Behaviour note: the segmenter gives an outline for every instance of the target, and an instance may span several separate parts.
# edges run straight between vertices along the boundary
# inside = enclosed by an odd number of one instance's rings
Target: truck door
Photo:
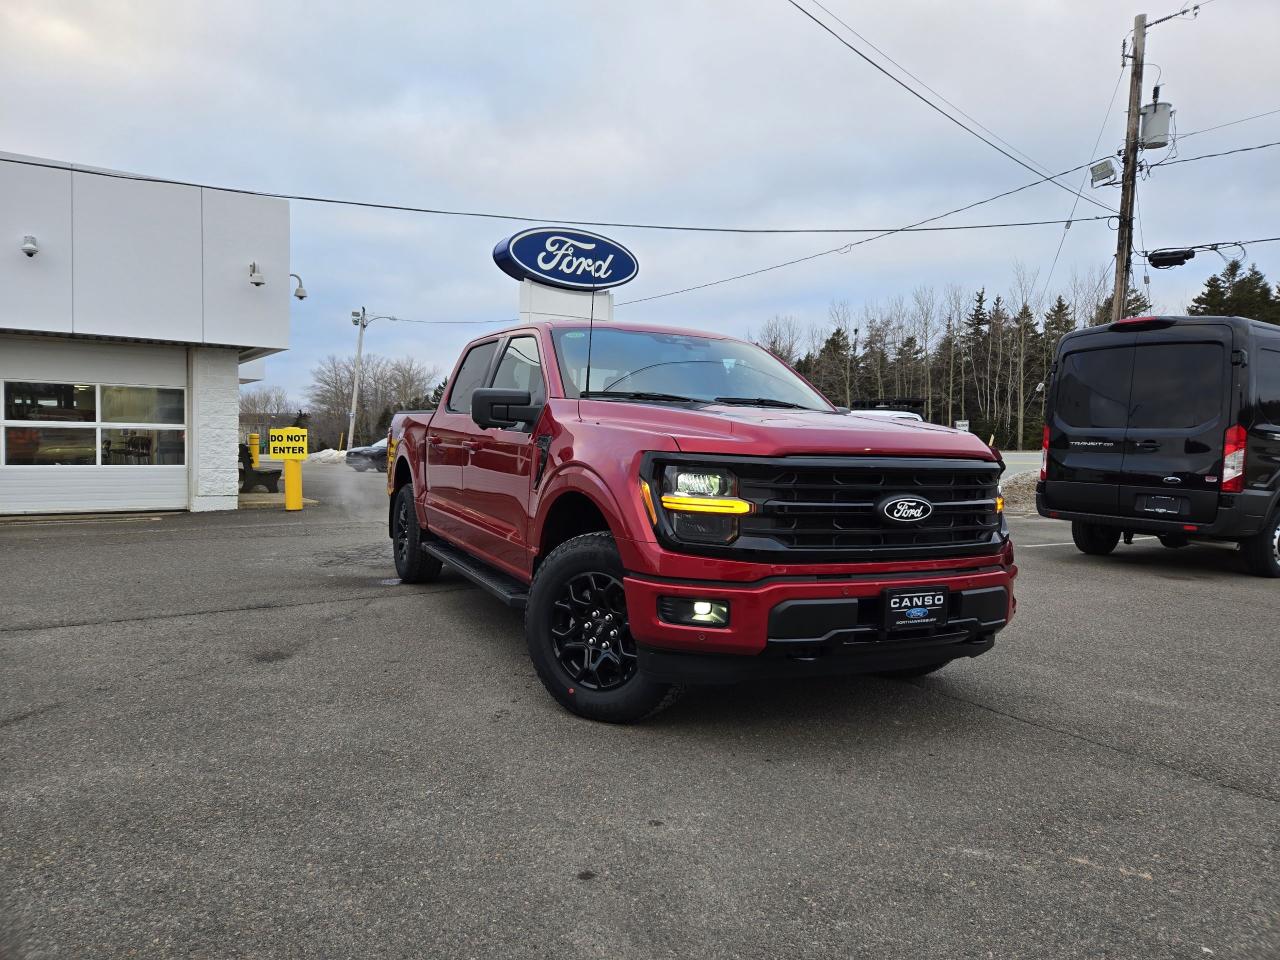
[[[1136,334],[1131,391],[1119,497],[1119,515],[1207,523],[1216,519],[1225,432],[1231,421],[1231,328],[1222,324],[1177,324]]]
[[[528,569],[529,504],[532,491],[533,467],[537,460],[537,452],[532,440],[533,423],[520,423],[509,429],[491,428],[483,431],[464,471],[464,484],[470,520],[474,525],[471,535],[482,552],[502,565],[521,571]],[[509,337],[503,347],[492,383],[492,387],[529,392],[533,405],[545,405],[546,389],[537,340],[532,334]]]
[[[1069,350],[1060,357],[1054,380],[1054,394],[1049,422],[1049,447],[1044,500],[1050,509],[1112,515],[1117,511],[1134,353],[1134,334],[1120,333],[1106,336],[1081,338],[1081,348]]]
[[[426,464],[427,486],[424,503],[428,525],[436,531],[456,539],[465,539],[467,530],[463,517],[466,512],[463,496],[463,473],[471,452],[479,442],[482,432],[470,417],[471,393],[486,382],[499,341],[495,338],[472,346],[461,361],[442,403],[431,420],[426,439]]]

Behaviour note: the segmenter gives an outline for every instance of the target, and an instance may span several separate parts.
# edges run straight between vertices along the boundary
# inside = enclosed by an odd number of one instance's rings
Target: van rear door
[[[1044,501],[1049,509],[1113,515],[1118,511],[1134,354],[1135,335],[1126,331],[1077,337],[1059,358],[1048,425],[1049,447]]]
[[[1180,323],[1135,334],[1130,400],[1119,495],[1119,515],[1205,523],[1216,519],[1224,435],[1230,421],[1232,332],[1228,325],[1209,323]]]

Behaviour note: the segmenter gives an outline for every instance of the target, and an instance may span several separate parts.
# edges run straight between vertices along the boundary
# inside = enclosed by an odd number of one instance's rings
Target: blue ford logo
[[[917,620],[927,617],[929,613],[928,609],[924,607],[914,607],[905,611],[905,616],[909,619]]]
[[[607,238],[581,230],[539,227],[522,231],[500,242],[493,251],[493,259],[504,272],[518,280],[528,279],[538,283],[573,290],[605,289],[618,286],[632,280],[638,272],[638,261],[628,249]]]
[[[897,496],[889,498],[881,503],[880,508],[881,513],[888,519],[896,522],[907,523],[917,522],[930,516],[933,511],[932,504],[923,498],[911,496]]]

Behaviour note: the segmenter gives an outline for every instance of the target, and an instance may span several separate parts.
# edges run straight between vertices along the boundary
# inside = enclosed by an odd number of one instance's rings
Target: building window
[[[185,389],[118,385],[11,381],[0,384],[3,417],[0,426],[0,466],[182,466],[186,458]]]
[[[53,383],[9,382],[5,384],[4,420],[35,421],[96,421],[96,389],[94,385]]]
[[[183,389],[103,385],[102,390],[102,421],[116,423],[149,423],[182,424],[186,421]]]

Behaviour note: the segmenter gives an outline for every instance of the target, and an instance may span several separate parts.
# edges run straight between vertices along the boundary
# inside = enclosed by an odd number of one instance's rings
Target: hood
[[[583,419],[637,428],[669,435],[682,452],[750,456],[819,455],[879,455],[949,457],[994,461],[998,456],[975,435],[934,424],[816,411],[713,405],[692,409],[675,406],[630,402],[582,400],[578,411]]]

